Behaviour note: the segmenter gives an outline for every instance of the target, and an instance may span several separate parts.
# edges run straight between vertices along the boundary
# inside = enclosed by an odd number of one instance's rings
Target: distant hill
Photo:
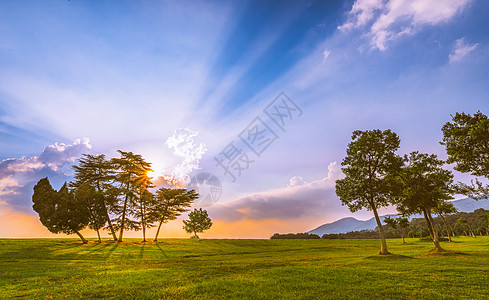
[[[352,231],[371,230],[375,229],[377,225],[374,218],[365,221],[359,220],[353,217],[346,217],[333,222],[324,224],[308,232],[308,233],[315,234],[322,236],[323,234],[340,233],[346,233]],[[489,200],[486,199],[477,201],[470,198],[466,198],[462,199],[453,201],[454,206],[456,207],[459,212],[472,212],[477,209],[481,208],[489,210]],[[386,216],[396,216],[394,215],[386,215],[380,217],[382,222]],[[412,216],[415,217],[422,217],[420,216]]]

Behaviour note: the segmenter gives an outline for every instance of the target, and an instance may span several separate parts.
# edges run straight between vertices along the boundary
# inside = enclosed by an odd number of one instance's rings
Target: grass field
[[[93,241],[85,245],[74,239],[0,239],[0,299],[19,297],[42,299],[75,298],[182,299],[197,298],[212,299],[248,298],[253,299],[323,299],[356,298],[371,299],[422,298],[427,299],[454,298],[489,299],[489,237],[459,237],[452,243],[444,242],[441,246],[453,251],[446,255],[430,255],[431,243],[409,238],[404,246],[400,240],[388,240],[389,250],[397,255],[378,257],[379,241],[371,240],[193,240],[176,239],[163,240],[157,244],[151,243],[144,244],[135,239],[119,244],[111,242],[97,243]]]

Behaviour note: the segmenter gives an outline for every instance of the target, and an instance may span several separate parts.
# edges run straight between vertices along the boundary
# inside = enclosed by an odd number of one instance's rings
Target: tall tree
[[[33,208],[39,215],[41,222],[49,231],[54,233],[77,234],[84,243],[88,243],[79,231],[88,226],[89,220],[89,213],[84,203],[80,203],[76,197],[70,192],[66,183],[62,187],[58,192],[53,189],[47,178],[42,178],[34,187],[34,193],[32,198],[33,202]]]
[[[183,220],[184,225],[183,227],[186,232],[190,233],[194,233],[193,238],[199,238],[197,233],[201,233],[206,230],[210,229],[212,225],[212,222],[208,215],[207,211],[201,208],[195,209],[189,213],[189,220]]]
[[[389,254],[381,222],[376,209],[390,204],[396,191],[396,184],[395,175],[402,164],[402,159],[395,153],[399,147],[400,141],[398,136],[390,130],[369,130],[365,131],[354,131],[352,137],[352,142],[348,143],[347,155],[342,162],[342,170],[346,177],[336,181],[336,193],[340,198],[343,205],[347,205],[352,212],[365,208],[373,212],[377,225],[381,242],[380,255]]]
[[[159,223],[155,237],[154,241],[158,241],[158,235],[159,235],[162,224],[175,219],[184,212],[188,211],[188,209],[191,205],[199,196],[194,190],[161,188],[155,193],[155,205],[153,209],[153,220]]]
[[[101,210],[94,211],[94,213],[99,213],[104,216],[93,216],[98,220],[106,219],[107,224],[107,228],[115,241],[117,241],[115,230],[109,213],[117,211],[117,199],[114,185],[115,173],[114,166],[103,154],[95,155],[84,154],[78,161],[78,165],[72,166],[75,172],[74,176],[75,180],[70,185],[75,188],[77,188],[83,184],[88,184],[97,190],[99,199],[102,203],[103,206]]]
[[[120,243],[123,239],[123,234],[125,229],[141,229],[140,222],[128,218],[135,214],[138,207],[140,207],[138,201],[143,199],[144,192],[150,185],[151,179],[147,174],[151,169],[151,164],[145,161],[142,156],[131,152],[126,152],[119,150],[118,151],[121,156],[120,158],[113,158],[111,161],[117,170],[115,177],[116,180],[119,184],[119,190],[122,197],[122,204],[119,217],[116,221],[120,231],[118,240]]]
[[[452,195],[453,191],[452,186],[453,180],[453,176],[450,171],[443,169],[444,161],[438,159],[436,155],[429,155],[415,151],[405,156],[406,165],[402,169],[399,176],[403,184],[403,188],[396,203],[397,209],[402,215],[423,214],[429,231],[434,243],[436,250],[443,251],[439,241],[438,233],[431,214],[432,211],[442,206],[444,201],[453,199]]]
[[[452,122],[448,122],[442,127],[443,137],[441,144],[445,145],[448,156],[447,163],[456,163],[454,169],[461,172],[468,173],[477,177],[484,177],[489,180],[489,118],[479,111],[473,115],[462,113],[456,113],[452,118]],[[477,200],[480,199],[487,199],[489,196],[489,185],[486,185],[476,178],[470,185],[458,183],[458,192],[462,193]]]

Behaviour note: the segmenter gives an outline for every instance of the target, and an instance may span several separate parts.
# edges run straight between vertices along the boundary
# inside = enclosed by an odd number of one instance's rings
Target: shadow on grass
[[[433,249],[419,256],[421,257],[425,257],[442,256],[467,256],[471,254],[455,251],[450,250],[446,250],[442,251],[435,249]]]
[[[168,258],[168,256],[162,248],[157,242],[156,245],[157,247],[165,258]]]
[[[107,255],[105,255],[104,259],[105,257],[105,259],[110,257],[114,251],[118,248],[119,244],[120,243],[114,243],[112,247],[107,251]]]
[[[388,254],[390,255],[378,255],[365,257],[364,259],[381,260],[399,260],[414,259],[414,257],[402,255],[392,254]]]

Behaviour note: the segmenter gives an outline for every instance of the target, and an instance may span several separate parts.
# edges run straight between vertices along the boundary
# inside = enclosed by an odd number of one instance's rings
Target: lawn
[[[457,237],[453,243],[443,242],[441,246],[452,251],[445,255],[429,254],[432,244],[414,239],[407,239],[407,244],[403,245],[400,240],[388,240],[389,250],[396,255],[384,257],[377,256],[379,249],[379,240],[206,240],[169,239],[154,243],[144,244],[137,240],[129,240],[123,243],[105,242],[101,244],[91,240],[86,246],[74,239],[0,239],[0,299],[15,297],[42,299],[60,298],[73,299],[117,298],[138,299],[227,299],[238,298],[261,299],[337,299],[346,298],[381,299],[414,298],[419,299],[452,298],[489,299],[489,237]]]

